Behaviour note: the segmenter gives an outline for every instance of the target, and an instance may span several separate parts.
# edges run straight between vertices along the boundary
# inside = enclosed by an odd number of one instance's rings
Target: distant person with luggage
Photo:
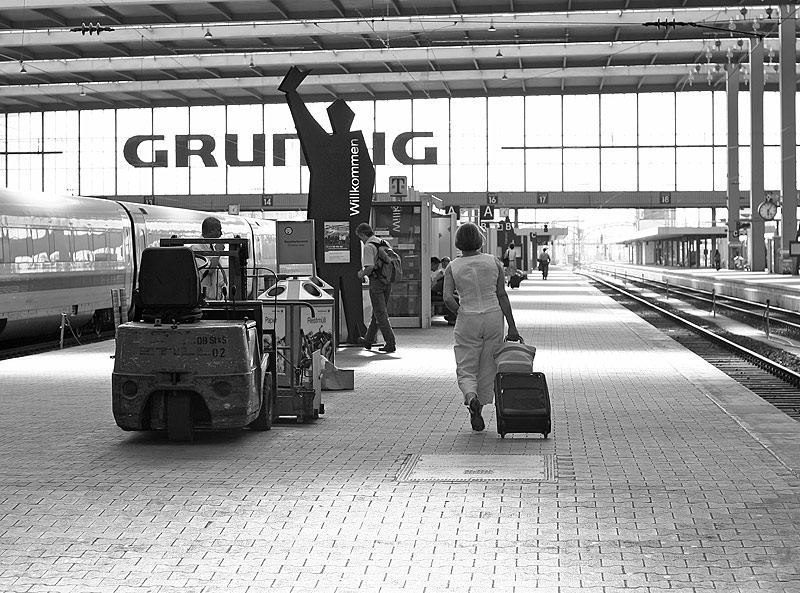
[[[507,286],[511,286],[511,279],[517,275],[516,256],[515,244],[512,240],[509,244],[503,255],[502,262],[504,269],[505,278]]]
[[[721,255],[718,249],[715,249],[715,251],[713,257],[714,266],[717,271],[720,270],[721,266]]]
[[[496,348],[504,341],[504,318],[508,325],[508,338],[516,341],[519,337],[506,289],[503,265],[496,257],[480,252],[485,239],[479,227],[471,222],[458,227],[454,244],[463,254],[451,262],[444,272],[444,300],[447,307],[457,315],[454,331],[454,350],[457,367],[457,380],[464,399],[464,404],[468,406],[473,430],[480,431],[486,427],[481,414],[482,406],[491,403],[494,398],[494,384],[496,369],[494,357]]]
[[[543,249],[538,258],[537,257],[539,270],[541,271],[543,280],[546,280],[548,275],[551,258],[547,252],[547,248],[543,248]]]
[[[367,332],[360,342],[366,349],[371,350],[379,328],[386,344],[378,350],[387,353],[392,353],[396,351],[396,339],[389,320],[388,308],[391,292],[391,285],[392,279],[385,276],[384,266],[391,264],[383,262],[379,250],[388,248],[388,244],[375,236],[371,226],[367,223],[360,223],[356,229],[356,234],[364,245],[362,260],[362,268],[358,273],[359,279],[369,277],[369,294],[372,307],[372,316]]]

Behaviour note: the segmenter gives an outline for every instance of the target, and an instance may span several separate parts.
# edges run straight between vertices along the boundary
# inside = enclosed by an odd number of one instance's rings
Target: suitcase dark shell
[[[522,280],[522,276],[517,274],[514,274],[510,276],[509,281],[509,286],[512,288],[518,288],[520,285]]]
[[[519,372],[496,373],[495,384],[495,399],[497,426],[498,432],[503,439],[507,433],[542,433],[545,439],[551,431],[551,405],[545,375],[540,372],[523,373]]]

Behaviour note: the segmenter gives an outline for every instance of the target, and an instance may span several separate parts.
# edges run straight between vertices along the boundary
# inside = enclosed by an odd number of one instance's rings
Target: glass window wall
[[[529,147],[543,147],[562,148],[562,104],[560,96],[555,95],[551,96],[525,96],[525,144]]]
[[[361,131],[377,165],[376,192],[387,192],[389,176],[406,175],[410,184],[422,191],[440,192],[531,191],[611,191],[726,190],[726,92],[695,91],[682,93],[435,99],[349,102],[356,116],[352,128]],[[135,109],[9,114],[0,118],[0,146],[13,154],[0,157],[0,179],[13,189],[103,196],[217,194],[294,194],[307,192],[309,170],[301,165],[300,146],[287,104]],[[780,143],[779,93],[765,94],[765,181],[768,190],[779,187]],[[749,95],[745,87],[739,95],[740,140],[750,143]],[[749,151],[744,143],[740,151],[741,189],[749,188]],[[330,133],[326,103],[311,103],[308,108],[323,128]],[[235,150],[226,156],[225,135],[236,137]],[[254,151],[261,150],[262,132],[264,167]],[[203,135],[176,143],[176,136]]]
[[[569,95],[563,97],[563,132],[564,146],[583,147],[594,147],[600,145],[599,95]],[[565,157],[565,165],[568,158]],[[565,177],[565,187],[567,182]]]
[[[21,113],[7,114],[7,144],[9,153],[7,157],[8,175],[8,187],[20,191],[30,191],[39,192],[43,191],[43,157],[42,152],[44,147],[43,138],[43,118],[42,113]]]
[[[175,108],[153,108],[153,134],[163,136],[164,140],[161,144],[168,153],[168,167],[157,167],[153,169],[153,192],[158,195],[188,195],[190,189],[189,184],[190,170],[186,165],[186,157],[179,154],[177,136],[189,134],[189,107],[179,107]],[[195,165],[200,157],[188,157],[188,165]],[[190,143],[189,148],[196,148],[198,143]],[[178,163],[182,159],[184,163]]]
[[[601,164],[600,178],[602,191],[637,191],[637,153],[636,148],[602,148],[600,152]]]
[[[135,136],[147,136],[152,135],[152,110],[147,108],[137,109],[117,110],[117,150],[119,166],[117,172],[117,189],[118,195],[153,195],[153,169],[148,166],[134,166],[128,162],[127,157],[123,154],[127,142]],[[163,140],[143,139],[141,143],[130,143],[129,147],[135,162],[146,163],[154,162],[157,150],[173,152],[174,148],[168,149],[168,145]]]
[[[597,191],[600,186],[600,148],[564,148],[563,153],[563,179],[564,191]]]
[[[700,92],[682,92],[675,95],[676,106],[675,110],[676,132],[676,145],[695,146],[704,145],[710,147],[713,143],[714,122],[711,116],[713,98],[711,92],[702,91]]]
[[[56,111],[43,113],[44,135],[44,144],[46,151],[55,154],[44,154],[44,168],[46,172],[44,179],[44,192],[77,195],[79,191],[79,113],[75,111]]]
[[[116,113],[112,108],[107,110],[85,111],[79,113],[80,155],[80,166],[79,177],[80,185],[79,194],[87,196],[105,196],[117,194],[116,183],[116,168],[117,158],[115,141]],[[130,167],[122,158],[119,167]]]
[[[526,191],[563,191],[562,163],[562,148],[539,148],[527,150],[526,159]]]
[[[648,93],[639,95],[638,130],[639,146],[675,146],[675,100],[674,93]]]
[[[262,194],[264,189],[264,167],[260,163],[266,164],[266,139],[264,135],[263,108],[259,105],[229,105],[226,111],[226,138],[224,146],[219,146],[217,152],[223,157],[220,165],[225,167],[227,174],[227,194]],[[229,150],[238,160],[236,166],[226,160],[225,155]],[[247,166],[243,163],[256,163]]]
[[[621,146],[628,147],[635,147],[637,142],[637,96],[633,94],[612,94],[600,96],[600,113],[601,145],[605,147]]]
[[[676,191],[712,191],[714,182],[713,151],[712,147],[677,147],[676,152]]]
[[[413,173],[414,187],[420,191],[433,192],[447,192],[450,188],[450,131],[449,127],[450,117],[449,99],[426,99],[413,101],[413,128],[414,132],[432,133],[431,137],[417,137],[412,140],[412,150],[415,158],[426,159],[426,152],[435,160],[435,164],[413,164]]]
[[[300,144],[288,105],[284,103],[268,104],[263,106],[264,129],[266,140],[265,154],[266,162],[264,169],[264,192],[268,194],[291,193],[299,193],[301,188],[300,181],[300,171],[301,153]]]
[[[495,191],[525,191],[525,129],[523,123],[525,119],[523,97],[493,97],[488,99],[488,187]]]
[[[661,148],[639,148],[639,191],[671,191],[675,189],[675,147],[663,147]]]
[[[386,143],[385,165],[376,165],[376,192],[389,192],[389,176],[407,176],[408,184],[416,186],[413,179],[411,141],[402,134],[412,131],[412,100],[377,101],[375,108],[375,125],[376,129],[385,133]]]
[[[451,191],[487,192],[487,129],[486,98],[458,98],[451,100],[451,119],[450,123],[451,135]]]
[[[224,106],[199,106],[189,108],[189,127],[192,137],[189,143],[189,147],[192,153],[188,160],[189,167],[190,189],[190,194],[226,194],[226,165],[225,150],[226,114]]]

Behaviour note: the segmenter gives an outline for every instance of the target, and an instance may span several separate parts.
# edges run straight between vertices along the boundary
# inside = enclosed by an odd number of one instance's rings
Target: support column
[[[797,209],[798,203],[796,181],[796,78],[796,26],[795,7],[788,5],[780,5],[781,18],[779,27],[780,45],[780,77],[779,81],[781,118],[781,169],[782,219],[779,229],[781,240],[780,248],[781,258],[778,272],[786,274],[791,273],[797,275],[797,269],[789,255],[789,242],[795,240],[797,235]]]
[[[750,48],[750,82],[751,126],[751,181],[750,198],[751,224],[748,245],[748,257],[751,271],[763,271],[766,267],[766,250],[764,242],[764,221],[758,213],[758,207],[764,200],[764,143],[763,120],[764,80],[764,68],[763,57],[764,51],[763,40],[759,38],[754,38],[749,40]]]
[[[727,208],[728,230],[727,234],[728,244],[727,265],[728,269],[734,269],[734,256],[740,253],[740,244],[738,234],[739,210],[740,204],[739,181],[739,114],[738,96],[740,81],[740,67],[736,64],[732,64],[727,67],[726,97],[727,101]]]

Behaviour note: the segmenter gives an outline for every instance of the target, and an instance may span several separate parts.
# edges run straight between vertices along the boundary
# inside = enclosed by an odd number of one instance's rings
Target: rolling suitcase
[[[512,274],[509,278],[509,286],[512,288],[518,288],[520,285],[522,280],[522,276],[519,274]]]
[[[495,379],[495,398],[497,429],[502,439],[509,433],[542,433],[545,439],[551,431],[551,408],[548,388],[544,373],[533,371],[533,359],[535,355],[535,348],[521,343],[512,343],[506,342],[498,350],[495,357],[498,367]]]

